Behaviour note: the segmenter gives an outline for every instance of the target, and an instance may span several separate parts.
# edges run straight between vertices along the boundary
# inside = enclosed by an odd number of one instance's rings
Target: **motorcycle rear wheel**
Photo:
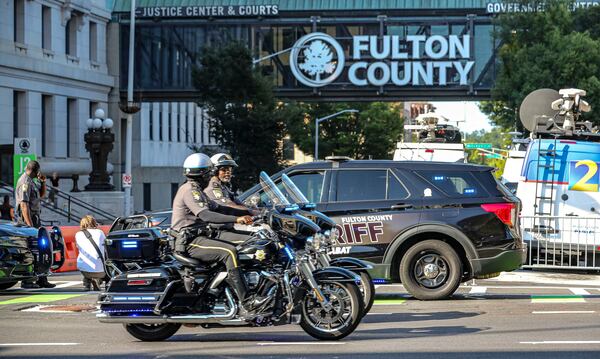
[[[349,282],[329,282],[320,284],[320,289],[330,302],[333,308],[327,312],[316,299],[314,294],[308,293],[304,297],[301,304],[302,307],[300,325],[306,333],[319,340],[340,340],[353,332],[360,322],[363,316],[363,301],[361,292],[359,288],[355,283]]]
[[[159,341],[166,340],[177,332],[181,326],[181,324],[166,323],[168,324],[124,324],[126,331],[134,337],[142,341]]]

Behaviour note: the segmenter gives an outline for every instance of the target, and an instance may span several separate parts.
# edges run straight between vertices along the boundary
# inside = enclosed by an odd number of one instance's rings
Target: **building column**
[[[19,137],[27,137],[35,140],[36,146],[36,155],[41,157],[42,145],[42,122],[41,95],[39,92],[27,91],[22,98],[24,99],[23,104],[19,103],[20,110],[20,114],[23,114],[23,120],[19,119]]]

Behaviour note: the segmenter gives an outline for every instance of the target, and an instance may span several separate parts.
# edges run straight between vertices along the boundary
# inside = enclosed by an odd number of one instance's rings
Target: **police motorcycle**
[[[309,252],[312,255],[311,262],[315,268],[319,267],[324,268],[332,266],[348,269],[360,276],[360,282],[359,287],[363,296],[364,308],[364,314],[368,313],[373,305],[375,297],[375,288],[372,278],[368,272],[373,267],[364,261],[350,257],[340,257],[332,259],[329,254],[333,249],[339,234],[334,221],[324,214],[316,210],[316,205],[312,203],[306,198],[302,192],[286,174],[282,174],[281,179],[282,188],[293,203],[299,206],[297,213],[309,219],[317,224],[322,230],[314,236],[313,245]]]
[[[226,282],[227,272],[221,263],[206,265],[195,259],[172,253],[177,262],[164,264],[123,273],[112,279],[107,290],[99,295],[100,313],[96,315],[101,323],[122,323],[129,334],[143,341],[155,341],[164,340],[175,334],[182,325],[198,325],[205,328],[244,325],[256,327],[298,323],[306,333],[320,340],[339,340],[352,333],[362,319],[363,304],[357,283],[361,279],[350,271],[334,267],[313,269],[308,251],[314,244],[314,236],[320,231],[320,227],[310,220],[296,213],[298,206],[289,204],[281,192],[266,174],[261,173],[260,181],[272,205],[257,221],[266,225],[238,247],[239,264],[246,278],[249,293],[268,299],[243,317],[238,314],[238,306],[231,289]]]

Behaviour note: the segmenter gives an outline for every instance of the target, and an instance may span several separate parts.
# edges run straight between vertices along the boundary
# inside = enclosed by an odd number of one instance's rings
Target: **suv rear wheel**
[[[462,263],[456,251],[448,244],[439,240],[426,240],[417,243],[408,249],[404,255],[400,263],[399,273],[402,283],[409,293],[419,300],[434,300],[446,298],[452,295],[459,286],[462,274]]]

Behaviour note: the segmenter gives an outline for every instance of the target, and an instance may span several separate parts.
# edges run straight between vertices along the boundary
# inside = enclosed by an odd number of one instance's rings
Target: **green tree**
[[[259,70],[253,68],[250,52],[242,43],[229,43],[221,47],[205,48],[200,59],[200,66],[193,69],[193,82],[198,91],[199,104],[207,110],[212,135],[222,147],[232,155],[239,165],[234,178],[234,186],[243,190],[258,182],[258,174],[263,170],[270,174],[279,170],[282,157],[280,142],[284,127],[283,119],[286,114],[286,107],[278,105],[274,97],[271,79],[262,75]]]
[[[346,113],[319,124],[319,153],[321,158],[331,155],[342,155],[358,159],[372,158],[377,159],[391,158],[391,154],[400,138],[403,130],[402,107],[398,104],[378,102],[368,103],[334,103],[323,102],[296,104],[290,108],[290,115],[285,125],[292,141],[305,153],[314,155],[314,143],[315,119],[323,117],[345,109],[357,109],[360,113]]]
[[[572,87],[587,90],[587,100],[592,106],[592,112],[587,114],[586,118],[593,121],[600,108],[600,24],[600,11],[597,7],[572,11],[572,1],[551,0],[546,3],[545,11],[530,13],[512,13],[499,16],[497,23],[497,36],[502,44],[497,55],[501,65],[492,93],[493,102],[483,102],[479,108],[488,115],[494,124],[507,128],[514,128],[514,109],[519,107],[526,95],[539,88],[548,88],[557,89]]]
[[[466,143],[491,143],[493,148],[496,149],[508,150],[511,143],[511,136],[500,127],[494,127],[491,131],[487,132],[483,129],[466,134]],[[477,150],[468,150],[468,163],[475,163],[487,165],[496,168],[495,176],[500,178],[506,160],[503,157],[502,159],[486,157],[484,152]],[[498,154],[507,155],[507,152],[496,151]]]

